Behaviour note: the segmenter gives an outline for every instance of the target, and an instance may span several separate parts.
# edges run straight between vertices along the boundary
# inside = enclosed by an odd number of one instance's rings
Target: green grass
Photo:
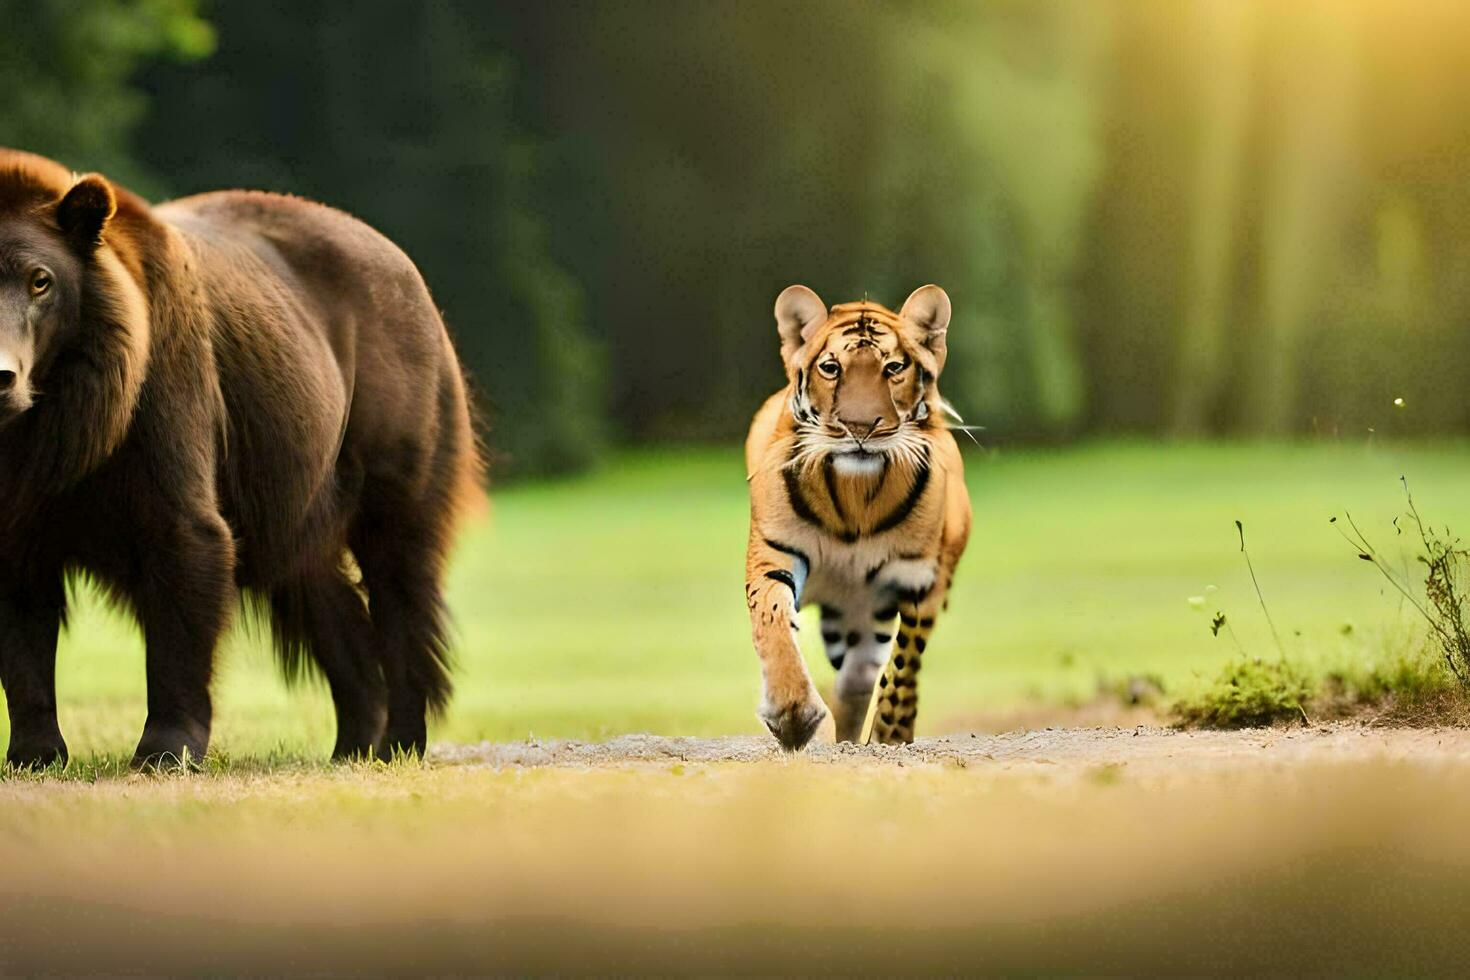
[[[1417,625],[1376,573],[1339,538],[1327,520],[1347,507],[1386,555],[1409,554],[1388,523],[1404,509],[1398,477],[1406,474],[1428,520],[1470,531],[1470,445],[1157,446],[1111,443],[1074,449],[966,453],[977,526],[926,665],[921,730],[962,727],[977,715],[1027,702],[1082,699],[1130,674],[1158,676],[1171,696],[1208,683],[1242,649],[1252,657],[1277,656],[1241,558],[1233,520],[1242,519],[1262,587],[1292,661],[1313,672],[1367,670],[1384,645],[1399,645]],[[459,741],[537,736],[600,737],[629,730],[691,735],[757,731],[758,674],[741,593],[748,504],[739,451],[703,449],[626,454],[596,474],[565,482],[518,485],[494,494],[490,517],[467,532],[457,552],[449,594],[459,633],[458,694],[432,738]],[[132,627],[84,596],[62,650],[59,677],[63,729],[75,754],[113,758],[130,752],[145,715],[141,646]],[[216,748],[234,759],[326,754],[333,736],[329,701],[319,685],[287,690],[260,638],[241,630],[225,645],[217,685]],[[802,632],[819,685],[830,679],[814,627]],[[1211,636],[1208,622],[1217,609],[1227,613],[1235,635]]]

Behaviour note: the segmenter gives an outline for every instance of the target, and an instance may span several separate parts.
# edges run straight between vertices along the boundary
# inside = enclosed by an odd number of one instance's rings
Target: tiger
[[[745,587],[753,638],[763,677],[758,716],[784,749],[798,752],[825,726],[827,737],[860,743],[907,744],[913,741],[918,706],[917,673],[970,534],[972,515],[959,447],[943,416],[952,410],[938,392],[952,307],[946,291],[931,283],[912,292],[898,313],[868,299],[826,307],[812,289],[796,284],[779,293],[774,310],[788,385],[765,401],[752,420],[745,448],[751,511]],[[836,673],[831,718],[799,651],[797,611],[807,602],[821,605],[820,625],[825,652]]]

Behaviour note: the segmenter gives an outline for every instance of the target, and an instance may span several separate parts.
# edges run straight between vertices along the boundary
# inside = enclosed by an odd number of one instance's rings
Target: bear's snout
[[[26,379],[20,371],[18,361],[0,353],[0,425],[30,408],[32,401]]]

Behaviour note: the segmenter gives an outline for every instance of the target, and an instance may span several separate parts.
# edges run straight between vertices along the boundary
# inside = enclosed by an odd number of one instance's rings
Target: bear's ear
[[[88,174],[79,178],[57,205],[56,219],[64,234],[80,249],[91,250],[100,244],[103,229],[116,210],[116,201],[112,186],[99,174]]]
[[[915,328],[915,338],[933,355],[932,373],[936,376],[942,371],[947,353],[947,332],[952,312],[951,301],[943,289],[936,285],[931,284],[919,288],[911,294],[903,305],[900,316]]]
[[[827,320],[828,311],[816,293],[804,285],[792,285],[784,290],[777,298],[774,311],[781,340],[781,353],[783,360],[789,362],[791,358],[810,338],[813,332]]]

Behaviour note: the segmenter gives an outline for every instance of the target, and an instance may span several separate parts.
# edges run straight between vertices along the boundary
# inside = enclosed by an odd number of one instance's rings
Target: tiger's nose
[[[859,440],[866,439],[876,428],[880,420],[858,421],[843,418],[842,423],[851,434]]]

